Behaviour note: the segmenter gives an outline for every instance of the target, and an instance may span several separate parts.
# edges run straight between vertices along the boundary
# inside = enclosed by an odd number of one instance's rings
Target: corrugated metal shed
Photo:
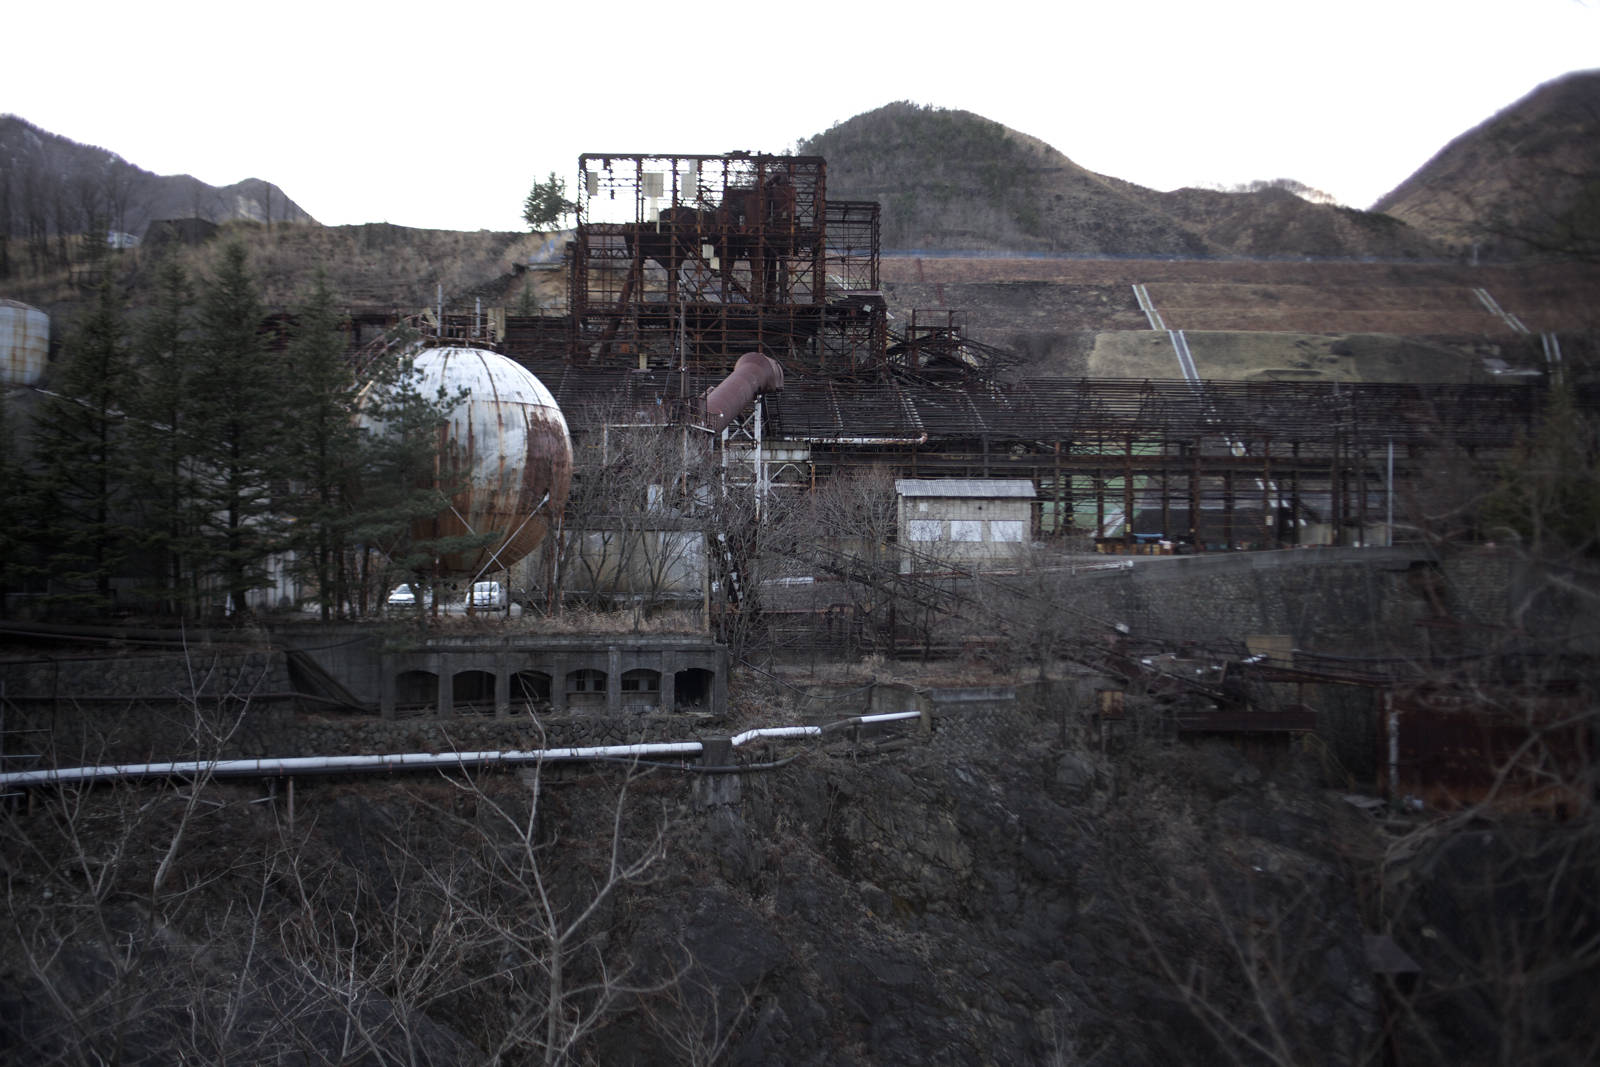
[[[1008,498],[1033,499],[1037,495],[1030,479],[898,479],[894,484],[898,495],[908,497],[946,498],[978,498],[991,499]]]

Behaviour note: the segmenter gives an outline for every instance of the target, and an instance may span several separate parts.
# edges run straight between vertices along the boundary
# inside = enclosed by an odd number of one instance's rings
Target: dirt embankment
[[[1155,328],[1186,331],[1201,377],[1450,382],[1493,380],[1493,367],[1540,371],[1544,362],[1539,333],[1557,332],[1570,364],[1583,365],[1600,318],[1600,269],[1573,264],[1519,268],[1395,263],[948,258],[886,257],[883,266],[884,287],[897,325],[908,322],[914,308],[962,309],[969,335],[1023,356],[1023,373],[1050,376],[1177,377],[1182,374],[1170,343]],[[1135,287],[1140,287],[1159,320],[1142,308]]]
[[[667,835],[647,877],[624,884],[580,925],[563,963],[569,1008],[602,1012],[573,1055],[613,1064],[699,1063],[706,1047],[720,1045],[732,1063],[1043,1062],[1056,1055],[1130,1064],[1225,1061],[1227,1043],[1210,1012],[1261,1038],[1281,1023],[1298,1063],[1357,1063],[1379,1034],[1376,996],[1361,957],[1361,921],[1339,842],[1352,817],[1290,765],[1271,777],[1229,749],[1187,750],[1128,741],[1110,755],[1064,737],[1061,723],[1009,713],[943,727],[931,740],[813,750],[771,772],[711,780],[662,771],[632,782],[623,820],[622,862],[650,855],[655,832]],[[0,1009],[0,1047],[71,1060],[121,1048],[128,1059],[208,1060],[417,1052],[436,1064],[477,1062],[496,1047],[534,1054],[550,1031],[528,1025],[549,1001],[549,941],[540,933],[542,900],[571,919],[607,877],[620,767],[549,777],[537,793],[515,777],[488,777],[472,787],[425,780],[365,783],[300,782],[292,827],[285,806],[246,786],[211,787],[191,806],[180,793],[103,791],[5,823],[5,857],[12,871]],[[1279,986],[1253,991],[1240,936],[1289,960]],[[581,989],[591,980],[626,974],[632,991],[603,1004]],[[1189,988],[1197,966],[1205,991]]]

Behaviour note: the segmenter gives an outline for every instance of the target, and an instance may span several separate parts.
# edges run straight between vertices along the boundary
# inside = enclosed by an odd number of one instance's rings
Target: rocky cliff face
[[[680,882],[649,904],[641,930],[678,929],[709,972],[733,976],[754,996],[751,1022],[732,1041],[732,1063],[1075,1062],[1098,1055],[1117,1063],[1225,1062],[1259,1044],[1303,1063],[1358,1063],[1379,1031],[1376,994],[1363,959],[1355,895],[1339,850],[1340,832],[1363,832],[1288,769],[1271,778],[1230,748],[1188,750],[1128,740],[1121,756],[1109,757],[1064,744],[1057,724],[995,715],[938,733],[931,742],[876,756],[840,751],[746,783],[741,803],[702,814],[690,836],[715,872],[711,886]],[[611,1029],[606,1059],[648,1061]]]

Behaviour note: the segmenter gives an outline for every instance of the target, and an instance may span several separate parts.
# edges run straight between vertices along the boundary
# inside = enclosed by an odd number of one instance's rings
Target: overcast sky
[[[1046,141],[1086,168],[1160,190],[1288,176],[1364,208],[1408,176],[1450,140],[1546,81],[1569,71],[1600,67],[1600,0],[1095,0],[944,2],[633,3],[602,0],[367,4],[330,0],[245,4],[18,0],[5,15],[7,45],[0,66],[0,108],[72,140],[102,146],[157,174],[189,173],[212,185],[266,178],[326,225],[373,222],[453,229],[521,229],[521,202],[533,180],[553,170],[575,185],[578,153],[786,151],[799,139],[896,99],[974,112]]]

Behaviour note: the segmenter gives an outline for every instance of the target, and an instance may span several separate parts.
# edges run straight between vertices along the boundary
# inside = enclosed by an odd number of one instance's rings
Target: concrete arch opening
[[[622,702],[625,707],[658,707],[660,702],[661,672],[646,668],[636,668],[623,672],[620,679]]]
[[[403,715],[431,715],[437,710],[439,679],[434,672],[423,670],[410,670],[399,673],[395,681],[395,697],[396,713]]]
[[[579,669],[568,673],[565,686],[566,703],[569,708],[605,708],[607,700],[607,673],[597,669]]]
[[[675,672],[674,678],[674,710],[689,711],[710,711],[715,675],[712,671],[700,668],[689,668]]]
[[[552,688],[552,679],[549,674],[539,671],[518,671],[510,677],[510,697],[514,706],[533,704],[538,705],[546,705],[551,702]]]
[[[495,674],[480,670],[466,670],[453,674],[451,688],[453,709],[458,712],[493,714],[495,710]]]

